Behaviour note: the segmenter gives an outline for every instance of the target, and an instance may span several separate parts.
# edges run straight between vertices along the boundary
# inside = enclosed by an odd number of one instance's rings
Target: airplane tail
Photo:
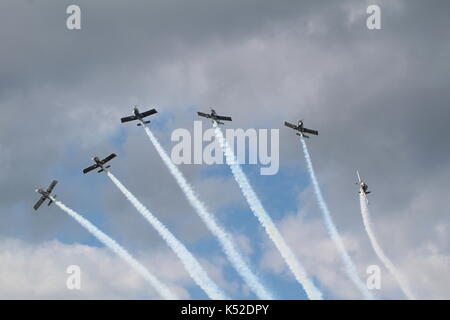
[[[50,198],[49,201],[48,206],[50,206],[53,202],[52,198],[51,200]],[[56,198],[56,195],[54,195],[53,198]]]
[[[305,138],[310,138],[310,137],[302,133],[297,133],[297,135]]]
[[[143,122],[144,124],[148,124],[152,121],[145,121]],[[142,124],[143,123],[138,123],[137,126],[142,126]]]
[[[100,173],[106,171],[106,169],[108,169],[112,166],[110,165],[107,166],[99,170],[98,173]]]

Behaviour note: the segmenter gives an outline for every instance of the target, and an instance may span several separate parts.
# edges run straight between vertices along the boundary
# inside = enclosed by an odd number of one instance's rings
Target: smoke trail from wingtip
[[[181,261],[192,278],[204,291],[211,299],[218,300],[229,299],[209,277],[206,272],[197,260],[179,240],[141,203],[137,199],[113,174],[107,171],[108,176],[118,188],[133,205],[137,210],[156,230]]]
[[[229,146],[216,122],[214,120],[213,125],[216,137],[225,154],[226,161],[229,166],[230,167],[234,177],[246,199],[252,211],[264,228],[266,232],[275,245],[278,250],[297,280],[303,287],[309,299],[319,300],[323,299],[321,291],[319,290],[309,278],[305,270],[287,244],[269,215],[268,214],[251,186],[245,174],[240,167],[235,157],[234,153]]]
[[[312,162],[306,143],[303,137],[301,137],[301,141],[308,169],[312,182],[317,200],[323,216],[328,233],[335,244],[337,248],[345,267],[346,272],[352,281],[362,293],[366,299],[373,299],[373,295],[369,291],[363,282],[359,279],[357,271],[351,259],[346,250],[341,238],[333,221],[327,205],[324,199],[313,168]]]
[[[360,194],[360,204],[363,221],[365,228],[373,248],[379,258],[383,263],[387,269],[391,272],[399,284],[403,292],[407,298],[411,300],[415,300],[415,298],[409,287],[407,281],[390,260],[385,254],[377,240],[372,228],[372,224],[371,224],[369,208],[368,208],[366,195],[362,191]]]
[[[146,268],[133,257],[121,246],[115,241],[83,217],[71,209],[66,206],[61,202],[51,197],[56,206],[57,206],[72,217],[107,247],[123,259],[137,272],[143,276],[164,299],[171,300],[179,299],[166,285],[161,282]]]
[[[193,189],[186,180],[183,174],[171,160],[149,128],[144,126],[145,131],[154,146],[165,164],[179,185],[191,205],[195,210],[210,231],[217,239],[230,262],[237,272],[256,295],[261,299],[268,300],[272,300],[273,296],[261,283],[257,276],[252,271],[246,262],[239,250],[236,246],[228,233],[220,226],[211,213],[209,213],[204,203],[199,200]]]

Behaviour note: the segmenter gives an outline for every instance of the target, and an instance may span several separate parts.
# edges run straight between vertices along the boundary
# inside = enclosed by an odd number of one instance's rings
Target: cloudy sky
[[[355,179],[357,168],[371,188],[370,205],[374,228],[386,253],[409,282],[416,297],[426,299],[450,299],[450,263],[448,191],[450,175],[449,121],[450,117],[450,39],[449,1],[390,0],[256,1],[203,1],[110,1],[3,0],[0,9],[0,298],[55,298],[146,299],[159,298],[155,291],[135,272],[56,206],[43,206],[36,214],[31,207],[37,199],[34,188],[47,186],[53,178],[60,182],[55,190],[58,198],[109,234],[183,298],[203,299],[207,296],[194,284],[178,259],[104,174],[81,174],[93,155],[118,154],[111,171],[191,250],[210,275],[229,296],[238,299],[256,298],[226,259],[217,242],[201,222],[140,127],[120,124],[120,118],[129,114],[136,103],[143,109],[154,107],[159,111],[150,125],[168,152],[172,149],[171,134],[177,127],[192,130],[196,112],[214,106],[220,113],[234,117],[228,128],[257,128],[280,129],[280,170],[276,175],[260,176],[260,165],[243,166],[264,205],[301,262],[328,299],[357,299],[362,297],[348,277],[325,228],[311,186],[298,137],[281,124],[301,119],[321,133],[307,143],[332,216],[364,282],[368,265],[380,265],[383,285],[374,294],[382,299],[404,299],[399,286],[377,258],[363,228]],[[220,223],[233,235],[252,267],[276,297],[283,299],[305,299],[305,294],[257,222],[226,165],[180,165],[181,170]],[[380,5],[382,30],[366,29],[366,7],[371,4]],[[71,3],[81,6],[81,30],[66,29],[66,9]],[[82,290],[67,290],[67,266],[76,264],[82,269]]]

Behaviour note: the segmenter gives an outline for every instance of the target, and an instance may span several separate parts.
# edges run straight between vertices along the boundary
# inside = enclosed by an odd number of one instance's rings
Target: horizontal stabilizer
[[[148,124],[152,121],[143,121],[144,124]],[[138,123],[137,126],[142,126],[142,123]]]

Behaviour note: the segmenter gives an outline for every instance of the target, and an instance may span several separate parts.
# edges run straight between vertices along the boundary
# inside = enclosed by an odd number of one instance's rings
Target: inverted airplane
[[[142,126],[146,124],[150,123],[150,121],[144,121],[145,116],[146,117],[154,114],[158,112],[154,109],[140,113],[138,108],[135,105],[134,110],[134,114],[130,116],[122,118],[121,119],[121,123],[129,122],[132,121],[137,120],[140,122],[136,125],[138,126]]]
[[[316,130],[309,129],[304,127],[303,120],[299,120],[297,125],[295,125],[286,121],[285,121],[284,125],[297,131],[299,131],[296,134],[305,138],[309,138],[310,137],[304,134],[307,133],[314,135],[318,135],[318,131]]]
[[[368,190],[368,185],[364,182],[361,180],[358,170],[357,173],[358,181],[355,183],[358,184],[360,187],[360,189],[359,193],[362,193],[366,195],[372,192]]]
[[[212,119],[213,123],[214,121],[218,124],[224,124],[224,123],[220,121],[232,121],[232,118],[227,116],[223,116],[217,115],[216,111],[213,109],[211,109],[211,113],[209,114],[208,114],[201,112],[197,112],[199,116],[207,118]]]
[[[91,166],[84,169],[83,168],[83,173],[85,174],[95,169],[99,168],[101,169],[97,172],[100,173],[106,171],[107,171],[107,169],[111,167],[110,165],[106,166],[105,165],[106,163],[116,157],[116,154],[113,153],[102,160],[101,160],[97,157],[93,157],[92,159],[95,163],[95,164]]]
[[[48,199],[49,201],[48,206],[50,206],[53,202],[51,193],[58,181],[57,180],[53,180],[49,187],[45,190],[41,188],[34,190],[41,195],[40,199],[38,200],[34,206],[33,205],[34,210],[38,210],[39,207]],[[56,198],[56,195],[54,195],[53,198]]]

